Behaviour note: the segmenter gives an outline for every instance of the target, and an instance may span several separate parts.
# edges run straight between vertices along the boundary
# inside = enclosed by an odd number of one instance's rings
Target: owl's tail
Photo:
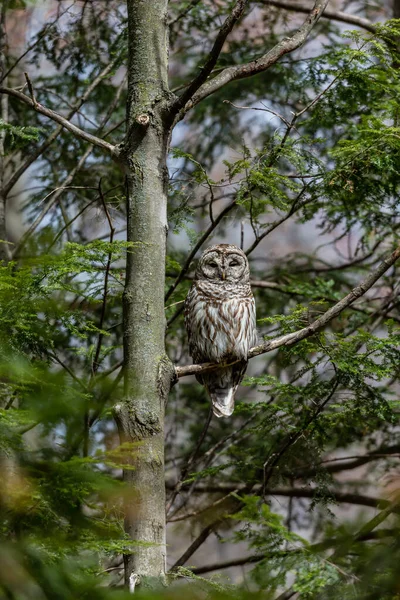
[[[234,395],[237,388],[220,388],[216,387],[212,389],[206,388],[209,394],[212,402],[213,409],[213,413],[218,417],[230,416],[234,410]]]
[[[230,416],[234,410],[234,400],[236,391],[244,375],[248,361],[242,361],[230,367],[225,367],[203,375],[196,375],[197,380],[204,385],[211,399],[214,413],[217,417]]]

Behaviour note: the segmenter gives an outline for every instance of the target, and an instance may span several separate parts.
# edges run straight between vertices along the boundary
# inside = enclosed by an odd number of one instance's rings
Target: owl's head
[[[250,274],[249,271],[249,266],[247,258],[243,251],[237,246],[229,244],[219,244],[206,249],[202,255],[199,261],[196,273],[196,280],[207,280],[216,283],[228,282],[231,283],[248,283]]]

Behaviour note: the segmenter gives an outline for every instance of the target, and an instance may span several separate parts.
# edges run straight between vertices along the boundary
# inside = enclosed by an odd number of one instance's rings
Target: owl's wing
[[[245,298],[233,298],[228,302],[209,305],[199,293],[194,283],[188,294],[185,304],[185,323],[188,334],[190,354],[195,363],[235,359],[240,361],[233,365],[219,368],[212,372],[196,376],[197,380],[204,385],[212,401],[214,413],[219,417],[231,415],[234,409],[234,397],[236,390],[243,378],[247,365],[248,350],[257,343],[255,304],[252,294]]]
[[[244,300],[238,298],[236,306],[232,304],[232,317],[230,320],[231,328],[230,333],[232,337],[233,357],[241,356],[243,359],[236,363],[228,367],[221,368],[202,376],[200,381],[204,384],[211,399],[214,413],[217,417],[230,416],[234,410],[234,404],[235,394],[244,376],[248,364],[247,355],[250,348],[257,344],[256,318],[255,303],[252,295]]]
[[[197,355],[196,349],[197,345],[195,342],[196,336],[196,322],[194,318],[194,311],[196,310],[196,306],[198,293],[195,284],[193,284],[190,289],[184,303],[184,316],[185,326],[187,331],[189,347],[189,353],[195,362],[195,363],[200,359]]]

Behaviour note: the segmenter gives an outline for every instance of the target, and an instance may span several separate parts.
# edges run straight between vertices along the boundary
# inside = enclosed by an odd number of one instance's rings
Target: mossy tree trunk
[[[166,557],[164,459],[164,404],[171,377],[171,369],[165,355],[165,319],[164,312],[165,252],[167,229],[167,176],[166,159],[170,128],[166,117],[169,97],[167,74],[168,67],[167,0],[140,1],[128,0],[129,40],[127,125],[127,136],[121,153],[126,173],[127,199],[127,240],[133,244],[128,250],[126,281],[123,299],[124,315],[125,400],[114,408],[122,442],[132,443],[132,469],[125,470],[124,478],[129,490],[125,508],[125,529],[132,540],[147,544],[139,547],[137,551],[125,556],[125,580],[127,584],[138,576],[142,584],[149,580],[164,578]]]

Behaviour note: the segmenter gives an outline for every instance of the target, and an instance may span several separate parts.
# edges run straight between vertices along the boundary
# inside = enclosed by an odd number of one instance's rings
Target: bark
[[[150,585],[163,579],[166,564],[164,456],[164,405],[173,370],[165,354],[165,323],[164,306],[165,252],[167,228],[167,177],[166,158],[169,139],[169,126],[166,118],[169,95],[167,80],[167,0],[155,0],[148,2],[128,0],[129,55],[128,72],[127,136],[121,151],[127,181],[127,240],[133,244],[128,250],[126,280],[123,299],[124,319],[124,350],[125,390],[124,400],[114,408],[122,443],[132,444],[130,452],[130,467],[124,471],[127,494],[125,509],[125,530],[131,539],[141,544],[134,553],[125,555],[125,584],[132,589],[133,585]]]
[[[6,196],[4,192],[5,166],[5,129],[0,129],[0,261],[8,262],[10,255],[10,251],[7,243],[6,218]],[[6,61],[5,56],[7,45],[6,36],[5,19],[7,3],[5,0],[0,10],[0,79],[2,79],[6,71]],[[0,116],[2,121],[8,123],[8,99],[6,95],[0,96]]]

